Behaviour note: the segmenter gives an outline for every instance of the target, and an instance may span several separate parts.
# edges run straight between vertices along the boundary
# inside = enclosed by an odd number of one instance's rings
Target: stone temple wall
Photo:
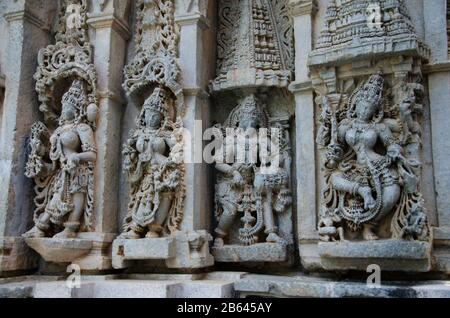
[[[386,296],[403,287],[393,284],[371,289],[355,278],[375,268],[399,280],[405,280],[415,296],[449,295],[444,279],[450,272],[450,140],[447,132],[450,125],[449,1],[443,0],[75,0],[1,0],[0,5],[0,223],[0,278],[0,295],[14,295],[14,280],[26,275],[32,297],[52,297],[56,290],[70,297],[109,297],[128,283],[128,297],[224,297],[253,295],[338,297],[355,295]],[[55,281],[65,275],[69,266],[92,280],[79,291],[66,290]],[[349,285],[339,279],[346,275],[357,280]],[[412,274],[426,282],[411,281]]]

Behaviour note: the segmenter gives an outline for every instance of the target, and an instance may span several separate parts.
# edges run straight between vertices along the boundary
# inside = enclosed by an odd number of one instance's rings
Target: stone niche
[[[222,140],[216,150],[213,164],[215,188],[214,200],[215,206],[213,228],[214,244],[212,250],[216,263],[235,263],[252,266],[273,264],[285,266],[293,264],[293,225],[292,214],[295,207],[292,203],[292,140],[293,96],[286,90],[293,77],[293,28],[292,21],[288,13],[287,1],[280,0],[247,1],[221,0],[218,5],[217,50],[217,65],[216,78],[209,84],[213,102],[211,119],[218,135]],[[260,153],[265,147],[260,142],[256,148],[252,147],[246,135],[244,150],[256,149],[258,159],[252,161],[248,156],[242,161],[237,160],[238,138],[228,140],[227,130],[235,131],[240,128],[244,131],[249,128],[267,129],[269,137],[277,137],[279,141],[280,159],[277,169],[265,175]]]
[[[138,0],[135,3],[135,25],[133,55],[124,70],[123,88],[128,98],[128,105],[125,116],[125,134],[122,150],[122,166],[125,197],[121,197],[127,212],[121,223],[121,233],[113,244],[112,256],[114,269],[144,269],[165,267],[180,269],[196,269],[212,266],[214,261],[209,252],[209,243],[212,238],[204,227],[193,229],[200,223],[201,211],[193,209],[188,203],[199,194],[194,187],[187,184],[192,176],[192,165],[187,163],[186,130],[190,130],[191,114],[190,106],[196,108],[185,100],[185,92],[179,64],[180,54],[180,35],[185,25],[175,23],[176,17],[193,14],[189,10],[199,14],[203,7],[198,2],[193,6],[176,5],[176,1],[170,0],[142,1]]]
[[[427,154],[423,150],[425,132],[424,113],[428,112],[427,97],[421,65],[429,60],[429,50],[416,34],[404,1],[380,1],[377,5],[365,0],[347,1],[337,1],[331,0],[326,10],[325,25],[309,58],[309,65],[313,87],[316,93],[315,103],[316,123],[316,149],[318,161],[318,177],[317,241],[300,242],[300,251],[303,265],[308,269],[353,270],[365,271],[372,264],[379,265],[382,270],[395,271],[428,272],[431,268],[431,246],[429,220],[435,218],[420,188],[424,185],[422,166]]]

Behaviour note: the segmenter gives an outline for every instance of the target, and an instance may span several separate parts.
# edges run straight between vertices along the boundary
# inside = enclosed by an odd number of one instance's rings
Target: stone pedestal
[[[53,14],[49,14],[56,8],[56,1],[41,1],[39,6],[34,0],[23,0],[19,1],[10,1],[6,6],[5,20],[7,24],[8,36],[5,40],[3,73],[2,86],[7,88],[2,102],[0,142],[0,186],[2,190],[0,194],[0,240],[1,244],[0,253],[0,276],[10,271],[27,271],[37,267],[37,255],[29,249],[20,236],[28,229],[32,221],[33,209],[33,184],[24,175],[27,150],[27,136],[33,123],[38,117],[38,102],[34,89],[33,75],[35,71],[38,51],[50,42],[49,31],[49,24],[52,19]]]
[[[262,263],[266,262],[275,263],[282,263],[288,261],[288,250],[286,245],[284,245],[273,243],[260,243],[249,246],[227,245],[221,248],[213,248],[212,253],[216,262],[231,263],[259,262]]]
[[[381,271],[423,272],[428,272],[431,268],[431,245],[426,242],[415,242],[392,240],[384,240],[373,242],[344,242],[326,243],[322,242],[318,244],[318,252],[321,259],[322,266],[327,270],[338,271],[348,271],[353,270],[366,271],[371,264],[380,266]]]
[[[113,268],[118,269],[133,267],[133,262],[137,261],[154,260],[163,260],[168,268],[203,268],[207,264],[211,264],[215,261],[209,253],[209,242],[212,238],[205,232],[200,232],[186,233],[180,232],[173,236],[163,238],[145,239],[131,240],[115,239],[112,252],[113,256]]]

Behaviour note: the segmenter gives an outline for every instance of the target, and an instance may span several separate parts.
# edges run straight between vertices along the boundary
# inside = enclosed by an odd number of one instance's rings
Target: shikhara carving
[[[294,61],[293,44],[293,30],[291,17],[288,13],[287,0],[250,0],[246,1],[230,0],[221,0],[219,4],[219,9],[217,43],[217,77],[212,83],[213,91],[230,88],[236,86],[231,78],[245,71],[246,78],[251,78],[252,85],[263,86],[272,86],[283,87],[288,85],[291,79]]]
[[[276,224],[276,215],[285,212],[292,202],[290,191],[290,149],[288,133],[281,125],[275,125],[279,140],[280,158],[279,167],[269,173],[263,171],[265,161],[260,156],[258,160],[252,160],[250,153],[251,137],[256,137],[248,135],[245,141],[245,161],[241,163],[237,158],[236,150],[240,145],[232,138],[234,144],[226,144],[226,130],[242,129],[245,133],[248,129],[259,129],[270,128],[268,116],[264,106],[257,99],[253,93],[243,99],[231,113],[221,129],[225,140],[221,150],[216,160],[216,168],[218,172],[215,200],[218,225],[215,230],[216,236],[215,247],[220,248],[224,246],[224,240],[229,234],[230,229],[239,217],[243,225],[239,231],[239,240],[242,245],[251,245],[259,242],[263,230],[266,235],[265,242],[285,244],[285,240],[279,236]],[[257,147],[264,147],[260,142]]]
[[[422,196],[419,191],[420,165],[418,160],[420,143],[420,126],[417,119],[422,107],[416,101],[416,94],[423,92],[423,87],[418,84],[399,81],[389,93],[388,86],[382,74],[374,74],[349,96],[342,94],[332,94],[322,97],[320,103],[322,108],[321,123],[317,139],[318,144],[324,147],[326,159],[324,165],[326,187],[323,194],[319,225],[319,232],[322,240],[344,240],[344,233],[362,231],[362,235],[365,240],[374,240],[379,239],[375,232],[379,224],[391,217],[390,226],[391,237],[400,239],[425,240],[429,237],[426,213]]]
[[[182,123],[178,122],[174,124],[168,120],[169,108],[167,100],[170,98],[165,90],[161,88],[156,88],[153,93],[145,102],[137,121],[137,129],[132,131],[123,152],[124,156],[124,170],[131,184],[131,197],[125,222],[124,231],[120,238],[135,239],[141,238],[144,234],[147,238],[155,238],[175,232],[178,228],[183,216],[183,204],[185,193],[183,182],[183,164]]]
[[[156,238],[173,234],[178,230],[183,217],[185,193],[184,176],[184,148],[182,115],[184,110],[183,94],[179,80],[180,71],[176,59],[177,53],[178,35],[174,21],[174,2],[167,0],[155,0],[153,1],[137,1],[137,53],[132,62],[124,69],[125,79],[123,86],[130,99],[142,98],[149,89],[152,93],[145,101],[136,123],[137,128],[132,130],[123,151],[124,159],[123,167],[131,186],[130,200],[121,239]]]
[[[32,128],[30,143],[31,150],[26,168],[26,176],[34,179],[36,196],[34,201],[36,205],[34,218],[35,226],[23,236],[30,238],[52,236],[59,238],[74,238],[81,229],[90,230],[92,225],[94,184],[94,165],[96,158],[96,146],[94,135],[95,122],[97,117],[96,92],[96,75],[92,61],[92,54],[86,31],[87,4],[85,0],[68,0],[62,2],[59,28],[56,37],[57,43],[39,51],[38,67],[35,77],[37,90],[41,104],[40,109],[44,114],[44,123],[38,121]],[[67,90],[61,98],[59,91],[65,86]]]

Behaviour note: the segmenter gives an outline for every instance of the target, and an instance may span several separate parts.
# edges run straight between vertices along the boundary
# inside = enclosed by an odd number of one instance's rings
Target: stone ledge
[[[65,263],[70,263],[89,253],[93,245],[92,241],[83,239],[67,239],[45,238],[26,238],[25,242],[43,258],[46,262]]]
[[[357,297],[388,298],[450,298],[450,286],[449,282],[443,281],[430,281],[425,283],[419,282],[384,282],[379,286],[368,286],[365,281],[338,281],[326,278],[312,277],[306,275],[293,273],[292,275],[279,276],[265,275],[249,275],[242,279],[236,282],[234,287],[241,297],[254,296],[277,297],[304,297],[327,298]]]
[[[431,246],[428,242],[419,242],[395,240],[380,240],[382,241],[346,242],[342,242],[326,243],[322,242],[318,244],[318,251],[321,258],[322,266],[327,270],[357,270],[366,271],[369,265],[374,264],[381,266],[381,270],[390,271],[397,271],[428,272],[431,268],[430,258]]]
[[[148,259],[153,260],[159,260],[157,259],[165,260],[171,258],[175,256],[174,243],[174,238],[156,238],[154,239],[140,239],[136,240],[122,239],[115,239],[114,244],[113,251],[127,260],[144,260]]]
[[[226,245],[222,248],[213,248],[212,253],[216,262],[284,262],[288,259],[287,250],[287,246],[274,243],[262,243],[249,246]]]

